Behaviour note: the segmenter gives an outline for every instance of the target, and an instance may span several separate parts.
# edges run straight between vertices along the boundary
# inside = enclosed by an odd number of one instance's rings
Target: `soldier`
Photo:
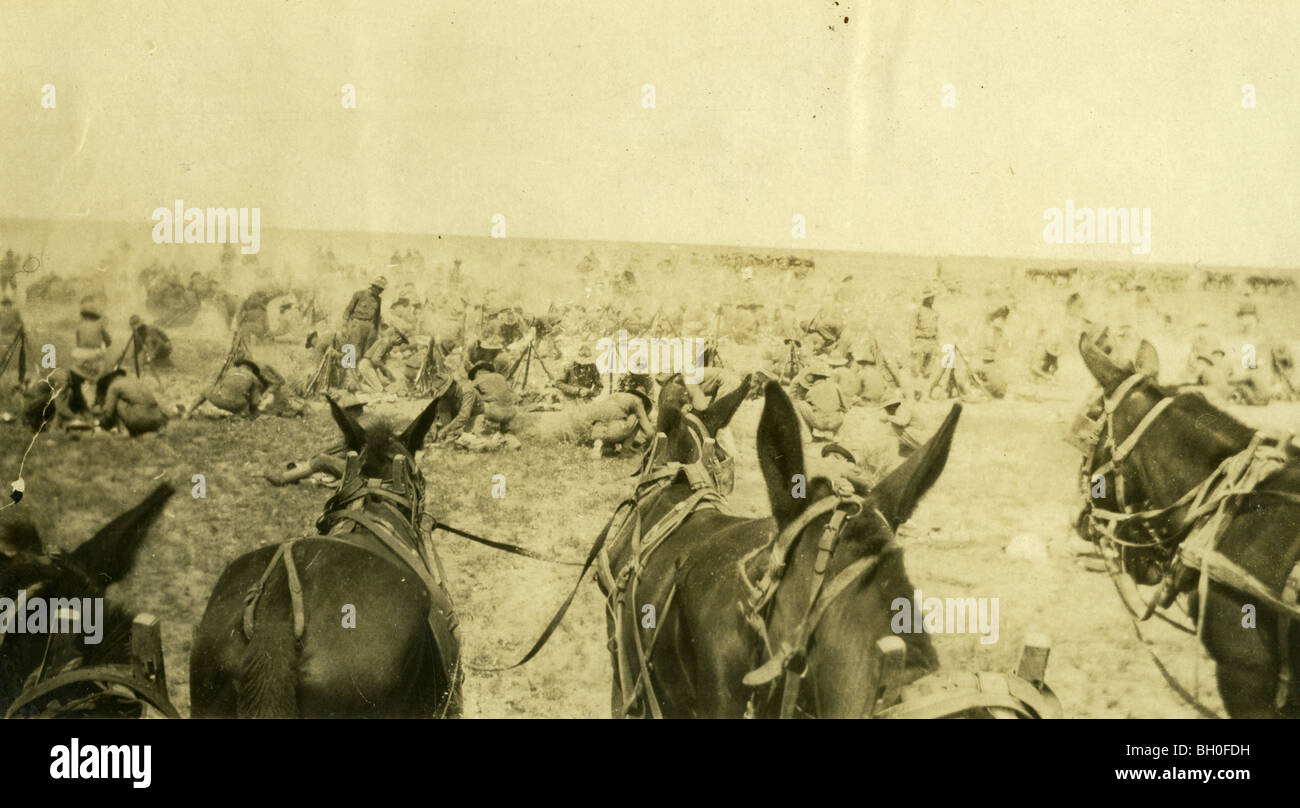
[[[378,334],[381,320],[381,295],[387,284],[387,279],[380,275],[366,288],[355,293],[346,307],[343,316],[345,323],[343,329],[345,341],[353,346],[357,356],[363,356]]]
[[[263,290],[256,290],[242,302],[237,318],[237,329],[242,331],[245,336],[257,340],[265,340],[271,337],[268,312],[267,308],[272,297],[270,292]]]
[[[928,285],[923,291],[921,297],[921,304],[916,313],[913,324],[911,353],[913,374],[919,380],[928,379],[939,348],[938,339],[938,316],[933,306],[937,291]]]
[[[1241,342],[1238,355],[1228,362],[1232,370],[1229,380],[1234,389],[1234,397],[1251,406],[1264,405],[1276,395],[1277,380],[1274,375],[1274,360],[1271,342],[1261,329],[1258,307],[1253,300],[1243,300],[1237,310],[1237,337]]]
[[[206,400],[221,410],[253,419],[259,414],[262,400],[269,400],[273,405],[278,402],[284,379],[269,365],[260,365],[248,359],[237,359],[221,378],[203,397],[199,403]]]
[[[25,328],[20,312],[13,306],[12,300],[5,295],[0,301],[0,352],[6,349],[17,334]]]
[[[499,314],[497,320],[497,335],[504,346],[512,346],[523,338],[524,332],[524,323],[521,307],[503,309]]]
[[[357,366],[360,387],[369,392],[382,392],[397,381],[397,377],[388,369],[387,363],[390,353],[400,346],[408,344],[407,336],[396,328],[384,323],[378,337],[367,349]]]
[[[830,378],[839,386],[845,402],[851,407],[857,400],[861,392],[861,384],[859,376],[849,365],[848,359],[844,353],[837,349],[830,352],[825,359],[831,374]]]
[[[797,382],[803,391],[803,398],[794,402],[794,408],[806,425],[814,439],[824,438],[832,439],[843,423],[848,408],[840,388],[831,378],[831,372],[825,363],[819,361],[803,373]]]
[[[598,368],[592,360],[592,351],[590,345],[584,344],[579,347],[576,360],[566,366],[560,379],[555,382],[555,386],[567,399],[593,399],[601,392],[602,382]]]
[[[0,295],[5,295],[9,289],[15,294],[17,293],[16,277],[19,267],[18,259],[12,248],[6,251],[3,261],[0,261]]]
[[[888,377],[881,366],[881,358],[878,344],[873,338],[865,338],[854,345],[850,353],[857,377],[857,400],[850,403],[868,402],[873,403],[881,401],[891,385]]]
[[[616,391],[608,396],[583,407],[573,417],[574,431],[579,441],[592,440],[591,457],[597,458],[620,451],[624,443],[637,438],[639,429],[642,436],[647,438],[654,433],[654,427],[647,416],[653,407],[649,396],[638,386],[625,391]]]
[[[170,339],[160,328],[144,323],[139,316],[133,314],[128,320],[141,357],[145,363],[158,367],[170,367],[172,363],[170,359],[172,347]]]
[[[1002,305],[987,314],[985,331],[981,341],[980,352],[981,365],[973,371],[973,375],[985,392],[994,398],[1003,398],[1007,390],[1006,377],[1000,366],[1006,320],[1009,315],[1009,306]]]
[[[886,398],[882,408],[886,421],[892,428],[898,440],[898,453],[900,457],[908,457],[923,444],[923,437],[918,432],[914,417],[910,409],[905,406],[901,394],[895,392]]]
[[[315,473],[331,475],[336,478],[342,478],[345,468],[345,458],[349,450],[346,443],[340,441],[305,461],[293,461],[287,464],[283,471],[263,475],[267,481],[277,487],[295,483]],[[364,413],[364,402],[355,395],[345,392],[336,401],[336,405],[355,419],[361,419]]]
[[[72,356],[82,380],[89,381],[98,379],[104,370],[106,362],[106,351],[113,341],[104,326],[101,311],[91,296],[82,299],[80,307],[80,319],[75,332],[75,341]],[[89,399],[88,391],[82,390],[83,399]]]
[[[468,378],[473,385],[483,405],[483,421],[481,427],[483,434],[491,434],[495,432],[507,432],[515,413],[515,395],[504,375],[497,372],[494,367],[483,363],[469,370]]]
[[[96,403],[93,411],[100,415],[100,426],[108,431],[120,423],[124,426],[130,436],[135,437],[146,433],[160,430],[168,420],[153,394],[140,379],[128,376],[124,369],[118,368],[109,372],[99,379],[96,385]]]
[[[89,380],[73,369],[61,367],[50,372],[46,377],[34,379],[25,390],[23,396],[23,418],[33,430],[40,431],[48,421],[52,421],[58,426],[66,429],[89,428],[90,409],[82,392],[82,384]]]

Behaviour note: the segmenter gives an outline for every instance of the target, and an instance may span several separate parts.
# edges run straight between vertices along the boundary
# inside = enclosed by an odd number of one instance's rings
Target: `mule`
[[[433,401],[400,432],[386,420],[367,419],[364,426],[327,397],[330,410],[352,456],[338,492],[327,502],[314,535],[257,549],[232,561],[218,580],[196,632],[191,658],[191,699],[193,716],[284,717],[396,717],[460,715],[461,667],[455,617],[440,565],[422,525],[425,483],[414,458],[434,420],[438,401]]]
[[[629,517],[607,527],[607,558],[601,566],[600,585],[607,598],[615,592],[607,618],[613,661],[612,707],[615,716],[720,717],[798,715],[825,717],[871,716],[879,695],[875,662],[876,641],[892,633],[890,603],[914,595],[893,536],[943,470],[960,412],[956,405],[931,440],[871,491],[836,492],[825,478],[806,479],[798,417],[788,397],[777,382],[767,383],[757,438],[758,455],[773,516],[745,517],[716,502],[700,472],[683,471],[700,461],[701,446],[729,421],[748,391],[746,384],[698,414],[682,408],[673,388],[662,391],[658,426],[665,438],[647,451],[661,451],[684,472],[662,478],[627,502]],[[938,668],[938,658],[926,633],[902,635],[907,648],[905,681],[913,681]],[[828,504],[857,500],[857,512],[843,521],[829,555],[820,551],[818,539],[837,510]],[[744,605],[755,602],[755,580],[778,567],[782,570],[762,609],[761,631]],[[754,680],[776,658],[778,671],[792,671],[799,683],[792,697],[779,677]],[[677,524],[665,533],[658,527],[666,517]],[[818,603],[816,619],[808,620],[811,600]],[[653,472],[654,458],[647,457],[642,473]],[[619,647],[629,652],[620,662]],[[771,553],[782,546],[780,560]],[[693,496],[705,504],[694,508]]]
[[[160,484],[136,506],[109,522],[92,537],[68,553],[47,552],[34,524],[22,516],[0,525],[0,597],[17,602],[19,592],[24,592],[28,603],[39,597],[51,605],[58,599],[74,599],[72,608],[83,606],[82,598],[104,598],[106,588],[129,573],[150,527],[175,489],[169,484]],[[0,633],[0,716],[21,696],[29,680],[40,679],[70,666],[130,665],[131,659],[131,628],[135,615],[118,605],[104,601],[99,642],[88,642],[84,633]],[[93,681],[60,688],[55,695],[62,703],[61,716],[139,717],[143,709],[140,701],[94,698],[99,689]],[[38,715],[46,708],[48,699],[41,699],[18,708],[16,715]]]
[[[1144,617],[1157,606],[1169,606],[1179,594],[1189,594],[1190,612],[1205,649],[1215,661],[1218,692],[1231,717],[1296,717],[1298,701],[1292,674],[1300,665],[1300,642],[1294,621],[1266,602],[1287,590],[1300,556],[1300,451],[1287,441],[1274,445],[1269,463],[1255,468],[1254,446],[1264,436],[1211,405],[1199,392],[1180,392],[1157,385],[1159,360],[1154,347],[1144,340],[1133,363],[1118,364],[1084,334],[1078,346],[1086,366],[1101,386],[1104,405],[1101,428],[1083,469],[1091,492],[1076,528],[1085,539],[1123,548],[1124,569],[1138,584],[1163,585]],[[1224,558],[1237,572],[1235,586],[1213,573],[1203,582],[1198,567],[1179,559],[1194,543],[1198,558]],[[1220,488],[1221,469],[1234,468],[1247,483]],[[1262,590],[1248,594],[1241,586]]]

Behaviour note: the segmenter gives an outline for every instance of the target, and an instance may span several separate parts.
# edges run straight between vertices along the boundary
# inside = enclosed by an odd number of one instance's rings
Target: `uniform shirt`
[[[386,332],[380,335],[366,350],[362,358],[366,359],[376,364],[383,363],[392,349],[399,343],[403,341],[402,335],[395,329],[389,328]]]
[[[379,327],[380,319],[381,301],[379,295],[372,292],[368,288],[356,292],[351,299],[344,313],[344,320],[353,319],[373,323],[376,329]]]
[[[862,379],[850,368],[845,366],[833,368],[831,378],[839,387],[845,399],[851,401],[860,396],[862,391]]]
[[[111,416],[115,414],[118,404],[157,407],[157,402],[155,397],[145,384],[139,379],[134,377],[120,376],[110,383],[107,389],[103,410],[105,414]]]
[[[847,410],[839,385],[831,379],[820,379],[808,389],[804,399],[814,408],[826,412],[843,412]]]
[[[169,356],[171,351],[171,341],[162,330],[152,326],[142,324],[136,328],[136,337],[138,345],[149,360],[165,358]]]
[[[913,333],[915,338],[929,340],[938,338],[938,313],[931,307],[922,305],[918,310],[915,317]]]
[[[479,396],[485,404],[494,404],[509,406],[515,404],[515,396],[508,380],[501,374],[485,370],[481,370],[474,376],[473,385]]]
[[[75,333],[76,347],[81,348],[98,350],[111,345],[111,338],[99,320],[83,318],[78,325]]]
[[[579,395],[584,391],[590,391],[594,394],[601,386],[600,374],[595,364],[588,362],[574,362],[566,366],[562,377],[556,384],[557,388],[569,395]]]
[[[639,396],[632,393],[617,392],[588,404],[582,411],[581,416],[588,424],[611,421],[619,421],[635,414],[642,430],[648,435],[653,434],[653,427],[644,411],[644,405]]]

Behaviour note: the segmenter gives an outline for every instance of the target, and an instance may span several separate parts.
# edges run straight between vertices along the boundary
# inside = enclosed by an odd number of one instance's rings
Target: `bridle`
[[[875,519],[889,531],[889,524],[877,508],[868,506],[848,482],[840,480],[833,484],[833,493],[815,502],[777,534],[773,541],[749,554],[738,563],[740,579],[748,595],[741,608],[746,620],[763,642],[767,660],[744,676],[743,684],[755,689],[750,700],[750,715],[757,715],[762,699],[759,692],[766,685],[774,685],[778,676],[782,677],[779,717],[790,718],[795,713],[803,680],[808,673],[808,646],[815,631],[832,604],[857,584],[869,580],[884,557],[899,551],[899,546],[891,539],[876,552],[851,562],[828,582],[826,576],[828,566],[846,528],[853,520],[863,517]],[[809,597],[798,620],[778,648],[773,648],[769,624],[777,591],[786,578],[790,555],[807,528],[817,519],[828,514],[829,518],[820,534],[809,586]],[[758,583],[751,581],[747,569],[751,560],[765,552],[769,560]],[[775,695],[774,689],[766,695],[769,699]],[[873,703],[870,711],[874,713],[877,705]]]
[[[1098,444],[1084,458],[1085,490],[1092,479],[1114,473],[1115,498],[1121,510],[1111,511],[1095,507],[1092,496],[1087,497],[1088,517],[1092,527],[1120,546],[1162,548],[1177,537],[1161,537],[1151,528],[1149,518],[1161,515],[1185,504],[1195,494],[1195,488],[1169,508],[1135,512],[1126,495],[1128,486],[1121,465],[1133,452],[1160,415],[1175,401],[1174,397],[1165,395],[1143,415],[1132,431],[1120,442],[1116,442],[1115,415],[1129,396],[1149,376],[1134,372],[1109,394],[1102,393],[1100,400],[1102,411],[1100,418],[1102,428],[1097,435]],[[1133,541],[1119,536],[1120,526],[1134,520],[1141,526],[1148,541]],[[1088,469],[1100,450],[1109,456],[1102,464]]]

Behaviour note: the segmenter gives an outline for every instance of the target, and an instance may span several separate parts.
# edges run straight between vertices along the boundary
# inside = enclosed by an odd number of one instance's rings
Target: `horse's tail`
[[[254,608],[256,619],[251,639],[242,658],[237,694],[236,717],[297,718],[298,644],[293,632],[291,606],[286,575],[277,571],[269,575],[263,592]]]

